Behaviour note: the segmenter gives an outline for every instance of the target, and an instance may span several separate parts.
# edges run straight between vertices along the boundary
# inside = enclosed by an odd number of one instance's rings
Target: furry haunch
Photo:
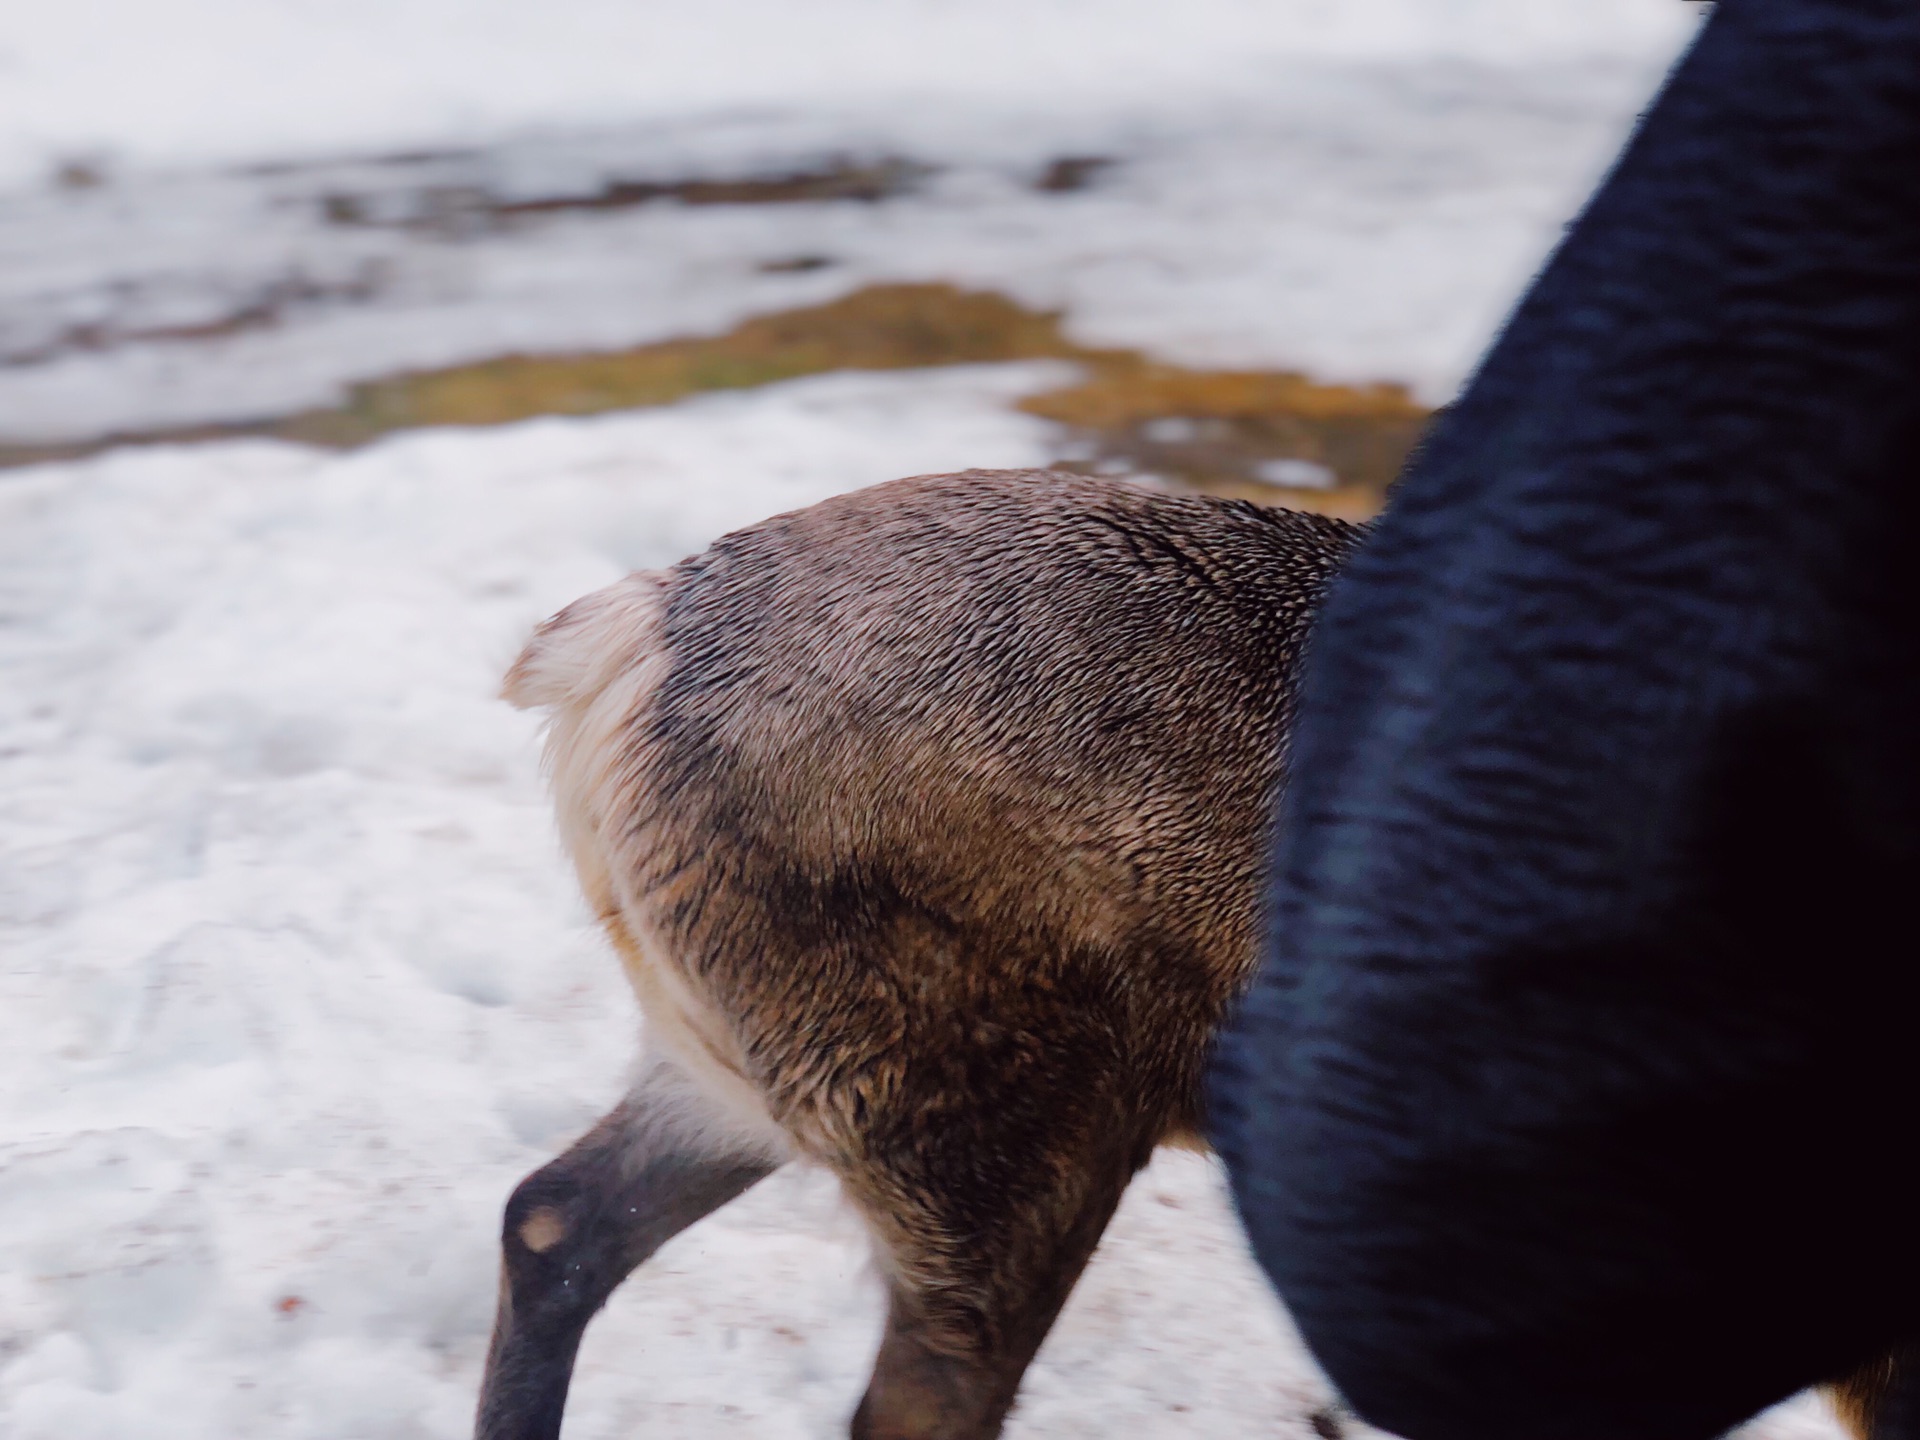
[[[478,1425],[485,1440],[557,1434],[575,1345],[594,1308],[665,1238],[791,1158],[833,1171],[870,1230],[891,1289],[888,1325],[855,1436],[973,1439],[997,1434],[1023,1374],[1134,1173],[1160,1144],[1201,1145],[1201,1082],[1211,1037],[1257,961],[1266,855],[1302,644],[1324,588],[1362,531],[1335,520],[1046,472],[972,472],[878,485],[732,534],[668,571],[633,576],[572,605],[541,627],[506,678],[508,699],[550,710],[547,757],[564,844],[642,1002],[647,1067],[632,1094],[578,1146],[522,1184],[507,1208],[502,1298]]]

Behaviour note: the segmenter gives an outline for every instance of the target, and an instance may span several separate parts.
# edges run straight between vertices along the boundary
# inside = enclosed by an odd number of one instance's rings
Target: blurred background
[[[1355,515],[1370,514],[1432,408],[1448,401],[1698,23],[1687,0],[546,0],[4,0],[0,54],[0,1433],[12,1437],[455,1437],[466,1432],[491,1312],[497,1211],[509,1188],[612,1103],[633,1060],[635,1011],[560,862],[538,780],[534,724],[492,699],[500,670],[534,620],[629,568],[670,563],[728,529],[863,483],[947,468],[1048,464]],[[782,1174],[661,1252],[588,1334],[568,1437],[840,1434],[878,1337],[879,1295],[860,1233],[818,1177]],[[1211,1161],[1169,1155],[1143,1175],[1028,1381],[1012,1436],[1339,1435],[1350,1430],[1244,1253]],[[1831,1433],[1806,1401],[1756,1423],[1770,1440]]]
[[[0,36],[0,463],[66,458],[118,441],[261,434],[347,447],[400,428],[624,409],[819,372],[1045,359],[1070,361],[1019,408],[1046,420],[1054,459],[1357,510],[1375,503],[1426,410],[1450,394],[1689,31],[1698,7],[1678,0],[1539,5],[1520,0],[1036,0],[832,0],[797,6],[758,0],[379,0],[74,0],[12,13]]]

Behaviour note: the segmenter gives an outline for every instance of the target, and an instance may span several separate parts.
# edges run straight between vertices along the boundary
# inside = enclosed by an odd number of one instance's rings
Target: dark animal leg
[[[649,1069],[630,1095],[566,1153],[520,1182],[507,1203],[503,1229],[503,1270],[497,1314],[476,1421],[476,1440],[557,1440],[576,1351],[587,1323],[627,1275],[677,1233],[727,1202],[776,1168],[779,1161],[707,1132],[700,1098],[677,1069],[659,1062]]]
[[[1135,1155],[1099,1157],[1107,1163],[1062,1175],[1080,1194],[1026,1207],[991,1233],[964,1235],[958,1245],[924,1246],[910,1228],[890,1241],[897,1272],[915,1278],[895,1280],[886,1328],[870,1384],[851,1422],[852,1440],[990,1440],[999,1435],[1023,1375],[1094,1250],[1138,1163],[1148,1151]],[[937,1202],[906,1221],[927,1221],[927,1234],[956,1235]]]

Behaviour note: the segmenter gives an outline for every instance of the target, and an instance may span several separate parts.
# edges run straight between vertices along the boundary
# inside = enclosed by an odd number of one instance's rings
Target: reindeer
[[[586,1323],[627,1275],[669,1238],[791,1160],[832,1171],[871,1232],[889,1288],[889,1312],[874,1374],[850,1424],[854,1437],[971,1440],[998,1434],[1028,1366],[1134,1174],[1159,1145],[1202,1147],[1202,1078],[1212,1036],[1257,962],[1267,850],[1303,644],[1322,593],[1363,528],[1324,517],[1049,472],[970,472],[882,484],[736,532],[667,571],[635,574],[571,605],[541,626],[505,678],[506,699],[550,711],[546,753],[565,848],[641,1002],[644,1064],[628,1095],[573,1148],[520,1183],[505,1208],[503,1282],[476,1427],[483,1440],[557,1437],[575,1353]]]

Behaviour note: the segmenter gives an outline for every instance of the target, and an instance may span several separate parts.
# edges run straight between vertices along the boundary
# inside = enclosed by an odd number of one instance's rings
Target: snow
[[[450,24],[434,0],[380,6],[245,4],[215,31],[184,5],[130,7],[111,27],[80,28],[98,1],[20,10],[0,31],[0,204],[0,444],[259,417],[335,402],[351,380],[502,353],[614,347],[724,329],[745,317],[891,280],[949,279],[1066,312],[1073,335],[1199,364],[1295,367],[1334,379],[1402,379],[1436,404],[1448,398],[1688,34],[1697,7],[1674,0],[1543,6],[1532,0],[1325,3],[1213,0],[1175,7],[1116,0],[1095,24],[1086,4],[781,3],[488,5],[489,23]],[[908,160],[929,172],[906,193],[877,204],[679,205],[408,225],[451,201],[592,195],[604,182],[776,174],[836,156]],[[1080,193],[1039,193],[1032,182],[1052,160],[1077,154],[1115,159]],[[267,305],[273,320],[185,344],[165,333],[218,325]],[[84,162],[97,185],[45,184],[61,162]],[[769,274],[761,267],[801,255],[831,262],[817,271]],[[521,92],[564,76],[570,109]],[[739,41],[724,65],[700,57],[718,35]],[[364,52],[408,62],[391,84]],[[182,78],[215,61],[225,68],[197,90]],[[342,200],[373,223],[343,223]]]
[[[0,21],[0,184],[32,177],[60,159],[103,154],[142,166],[474,145],[538,130],[761,112],[898,114],[924,108],[1059,116],[1110,110],[1126,96],[1154,92],[1190,97],[1262,90],[1274,65],[1293,59],[1460,58],[1522,65],[1565,57],[1669,55],[1695,22],[1696,8],[1679,0],[1615,0],[1544,5],[1537,0],[1187,0],[1176,8],[1154,0],[839,0],[705,0],[697,5],[657,0],[180,0],[158,5],[99,0],[32,5],[16,1]]]

